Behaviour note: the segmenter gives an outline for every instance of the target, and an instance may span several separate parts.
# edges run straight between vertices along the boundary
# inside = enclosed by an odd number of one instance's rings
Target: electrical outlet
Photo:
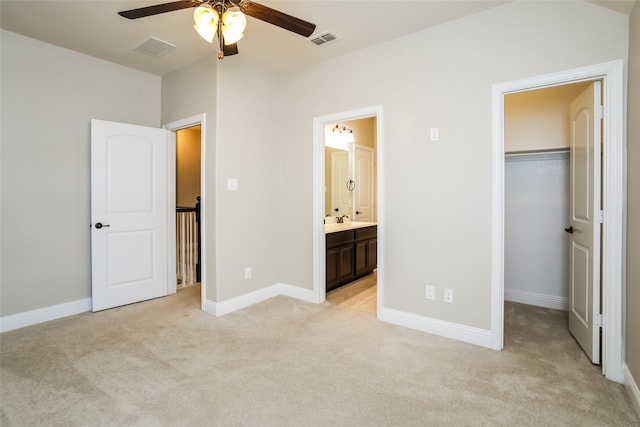
[[[430,285],[429,285],[426,286],[426,291],[425,298],[431,300],[435,300],[435,287]]]
[[[251,267],[246,267],[245,270],[245,279],[250,279],[252,276],[252,271]]]
[[[454,297],[454,293],[453,289],[444,288],[444,301],[448,303],[453,303]]]

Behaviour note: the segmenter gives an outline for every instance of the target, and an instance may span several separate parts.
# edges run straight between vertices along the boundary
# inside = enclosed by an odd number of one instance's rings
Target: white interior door
[[[91,120],[91,230],[92,266],[92,295],[93,311],[100,310],[167,295],[169,287],[169,278],[174,279],[169,273],[171,265],[168,261],[168,213],[176,202],[168,199],[168,156],[169,138],[175,138],[175,134],[166,130],[97,120]]]
[[[354,148],[354,173],[355,187],[353,192],[354,204],[354,221],[375,222],[374,207],[374,149],[366,146],[361,146],[356,144]]]
[[[331,211],[332,216],[351,215],[350,208],[350,192],[348,188],[349,172],[349,151],[336,151],[331,153],[331,204],[332,202]]]
[[[602,220],[601,201],[601,123],[602,115],[600,82],[595,82],[572,102],[570,110],[571,126],[571,142],[570,180],[571,196],[570,205],[571,223],[568,232],[572,233],[570,260],[571,277],[570,284],[569,330],[594,364],[600,363],[600,229]]]

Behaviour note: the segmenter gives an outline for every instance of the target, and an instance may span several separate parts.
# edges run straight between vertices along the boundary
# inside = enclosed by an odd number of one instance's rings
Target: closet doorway
[[[504,102],[505,158],[505,237],[504,300],[568,312],[571,307],[570,303],[572,276],[571,271],[573,242],[566,230],[571,224],[571,169],[572,148],[571,106],[579,96],[589,89],[595,83],[588,81],[506,95]],[[580,333],[567,325],[594,363],[600,363],[599,336],[596,343],[580,342]],[[599,292],[583,304],[591,303],[590,312],[595,304],[597,313],[601,312]],[[599,172],[593,180],[599,189],[602,178]],[[574,285],[574,294],[579,295]],[[601,210],[599,200],[597,209]]]
[[[502,349],[504,342],[504,200],[504,98],[510,94],[586,81],[602,81],[602,102],[604,113],[602,124],[603,151],[602,156],[602,209],[603,213],[601,249],[602,257],[601,279],[602,287],[602,372],[609,380],[623,382],[622,324],[623,305],[624,245],[625,226],[624,221],[625,156],[624,84],[624,61],[617,60],[564,71],[496,84],[492,86],[492,228],[491,332],[490,336],[491,348]]]

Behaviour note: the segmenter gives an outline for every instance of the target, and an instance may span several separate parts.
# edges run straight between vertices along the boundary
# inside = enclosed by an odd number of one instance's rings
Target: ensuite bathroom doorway
[[[320,260],[323,267],[319,282],[313,287],[319,287],[320,301],[325,300],[340,307],[362,310],[376,315],[379,305],[379,258],[380,237],[378,231],[379,207],[380,202],[378,181],[380,161],[379,156],[379,114],[345,114],[325,118],[321,124],[322,130],[321,153],[318,157],[320,169],[324,172],[319,191],[322,203],[318,203],[321,215],[317,215],[323,230],[316,246],[316,252],[321,248]]]

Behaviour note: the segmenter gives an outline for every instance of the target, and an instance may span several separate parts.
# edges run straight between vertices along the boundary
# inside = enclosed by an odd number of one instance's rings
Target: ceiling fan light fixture
[[[242,13],[238,7],[232,7],[225,11],[222,17],[222,31],[224,38],[224,43],[227,45],[233,44],[240,40],[243,37],[243,33],[246,28],[247,23],[246,16]]]
[[[217,12],[208,4],[202,4],[195,9],[194,14],[194,28],[202,38],[211,43],[212,43],[217,31],[219,17]]]

